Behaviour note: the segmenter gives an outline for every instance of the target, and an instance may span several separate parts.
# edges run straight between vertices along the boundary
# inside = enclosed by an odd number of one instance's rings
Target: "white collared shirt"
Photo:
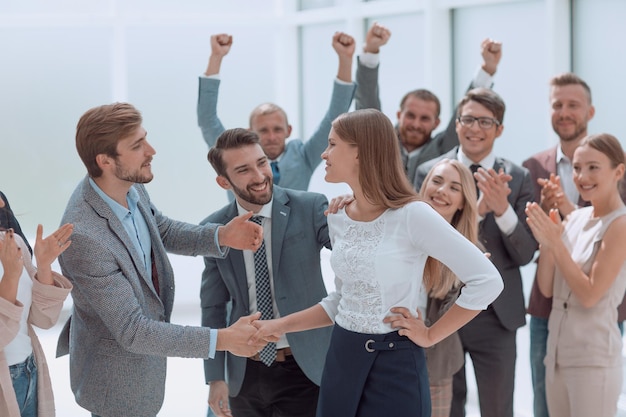
[[[274,318],[279,318],[280,314],[276,305],[275,296],[272,257],[272,215],[273,197],[272,200],[261,208],[254,216],[262,216],[263,236],[267,258],[273,309]],[[258,311],[256,293],[256,286],[254,260],[254,252],[250,250],[243,250],[244,266],[245,266],[249,301],[249,312],[253,313]],[[277,350],[289,346],[285,335],[283,335],[276,344]],[[248,211],[240,205],[238,201],[236,202],[239,216],[248,212]]]
[[[566,196],[573,204],[577,206],[579,199],[579,193],[575,185],[573,178],[573,168],[572,161],[563,153],[560,145],[558,144],[556,152],[556,160],[557,174],[561,180],[561,187]]]

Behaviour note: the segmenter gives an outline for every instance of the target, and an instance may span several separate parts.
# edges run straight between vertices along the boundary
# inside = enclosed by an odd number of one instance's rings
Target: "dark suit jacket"
[[[95,414],[102,416],[155,416],[161,407],[164,395],[166,370],[166,356],[208,358],[210,343],[210,328],[182,326],[169,323],[174,299],[174,276],[166,251],[185,255],[220,256],[215,241],[216,225],[201,226],[175,221],[164,216],[153,206],[143,185],[137,184],[133,186],[140,196],[138,207],[148,226],[159,281],[160,295],[155,292],[142,257],[131,242],[124,227],[116,215],[85,178],[71,195],[61,223],[73,223],[72,245],[58,258],[64,275],[72,282],[73,313],[60,335],[57,356],[69,353],[71,386],[78,404]]]
[[[530,171],[534,187],[534,201],[539,202],[541,197],[541,186],[537,183],[537,179],[542,178],[549,178],[550,174],[557,174],[557,166],[556,162],[557,150],[558,145],[533,155],[521,164]],[[535,279],[532,288],[530,298],[528,305],[528,313],[533,316],[548,319],[552,306],[552,298],[547,298],[542,295]],[[618,321],[622,321],[626,320],[626,294],[624,299],[618,309]],[[620,192],[623,201],[626,202],[626,189],[623,183]],[[577,205],[580,207],[588,206],[590,203],[579,198]]]
[[[327,295],[321,272],[320,259],[320,250],[324,247],[330,248],[330,240],[324,211],[327,207],[327,199],[321,194],[285,189],[274,186],[272,213],[271,243],[274,296],[280,315],[284,316],[313,306]],[[223,327],[250,313],[248,288],[243,255],[243,251],[231,249],[225,259],[206,258],[201,287],[202,326]],[[287,334],[287,339],[297,363],[310,380],[319,385],[330,338],[331,327]],[[229,383],[229,396],[237,396],[243,382],[246,366],[246,359],[219,351],[214,359],[205,361],[205,381],[225,380]],[[237,215],[237,204],[233,202],[203,220],[202,224],[215,221],[228,222]],[[228,318],[226,306],[232,299],[232,311]]]
[[[531,261],[538,246],[526,222],[525,206],[527,202],[533,201],[533,189],[530,174],[527,170],[503,158],[497,157],[493,169],[499,171],[501,167],[508,174],[512,176],[509,186],[511,190],[508,200],[518,217],[518,222],[513,232],[506,236],[498,227],[493,213],[488,213],[479,225],[479,240],[487,251],[491,253],[490,258],[502,276],[504,283],[504,289],[500,295],[492,304],[494,310],[502,325],[509,330],[515,330],[525,324],[525,307],[520,267]],[[444,158],[457,159],[458,147],[438,158],[427,162],[419,167],[416,173],[416,180],[414,185],[418,191],[424,179],[429,171],[436,162]]]

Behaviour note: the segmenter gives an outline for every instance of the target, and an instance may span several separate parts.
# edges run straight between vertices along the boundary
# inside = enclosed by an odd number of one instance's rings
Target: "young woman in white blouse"
[[[69,240],[73,227],[68,223],[46,238],[42,237],[42,226],[38,226],[34,253],[37,263],[37,268],[32,264],[30,253],[22,238],[11,229],[0,231],[0,415],[10,417],[49,417],[55,415],[51,384],[44,355],[32,325],[44,328],[50,328],[56,323],[64,301],[72,287],[67,279],[51,270],[51,266],[54,261],[70,244]]]
[[[329,230],[333,247],[331,262],[335,275],[336,290],[314,307],[273,320],[253,322],[259,330],[258,337],[272,339],[279,335],[335,324],[322,379],[317,415],[325,417],[376,416],[387,415],[410,416],[430,416],[430,395],[423,347],[431,346],[454,332],[474,317],[494,300],[504,287],[496,269],[477,247],[465,238],[425,202],[421,201],[404,174],[395,130],[389,119],[377,110],[367,109],[341,115],[333,123],[327,148],[321,156],[326,162],[326,181],[334,183],[346,182],[353,191],[354,201],[328,218]],[[422,283],[424,267],[429,256],[439,260],[465,283],[458,301],[431,327],[426,327],[418,310],[424,311],[427,299]]]

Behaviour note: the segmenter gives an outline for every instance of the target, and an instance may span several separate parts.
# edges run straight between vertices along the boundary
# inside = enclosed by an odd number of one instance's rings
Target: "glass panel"
[[[299,10],[319,9],[320,8],[332,7],[335,4],[334,0],[300,0],[299,5]]]
[[[626,66],[626,55],[617,51],[624,51],[624,39],[626,39],[626,27],[624,27],[624,16],[626,16],[626,2],[618,0],[574,0],[573,5],[573,63],[574,71],[588,83],[592,91],[592,97],[596,112],[594,117],[589,124],[589,133],[607,132],[612,134],[622,141],[622,146],[626,145],[626,128],[623,123],[624,113],[622,100],[626,95],[626,85],[623,81],[624,77],[623,73]]]
[[[58,14],[69,13],[73,14],[90,13],[105,13],[111,9],[114,0],[4,0],[0,2],[0,13],[25,13],[50,14]]]
[[[43,223],[48,234],[54,231],[70,195],[80,178],[84,176],[86,171],[76,152],[74,141],[76,124],[80,116],[91,107],[111,101],[111,77],[110,73],[111,51],[111,31],[100,28],[2,28],[0,32],[0,49],[3,57],[2,72],[0,79],[0,112],[3,116],[0,131],[4,161],[0,166],[0,176],[2,180],[2,190],[17,209],[18,218],[26,234],[34,237],[37,223]]]
[[[301,82],[302,128],[298,130],[301,136],[291,135],[307,141],[315,131],[322,120],[329,106],[332,93],[333,84],[337,74],[338,64],[337,54],[332,47],[332,38],[335,32],[343,30],[336,22],[331,24],[311,25],[302,28],[301,35],[302,77]],[[342,184],[329,184],[324,181],[324,165],[320,158],[320,164],[312,178],[309,189],[332,196],[347,192],[347,187]]]
[[[496,74],[493,88],[504,100],[507,107],[504,119],[505,128],[502,135],[495,143],[496,154],[510,159],[518,164],[533,154],[555,143],[554,136],[546,137],[546,133],[550,132],[548,100],[548,82],[551,75],[542,63],[548,61],[545,39],[547,32],[545,6],[542,1],[528,1],[524,2],[456,9],[453,15],[453,31],[454,90],[456,102],[463,97],[468,86],[482,62],[480,45],[483,39],[489,37],[503,42],[503,56]],[[528,22],[533,22],[532,30],[528,30]]]
[[[189,0],[182,1],[160,0],[135,0],[129,1],[117,0],[119,8],[129,12],[150,13],[161,13],[166,12],[174,14],[191,13],[209,13],[213,14],[218,13],[228,13],[235,12],[244,15],[248,13],[258,12],[271,13],[274,7],[274,0],[247,0],[225,1]]]
[[[424,18],[422,14],[409,14],[400,16],[373,17],[367,20],[366,31],[375,21],[387,27],[392,33],[391,37],[387,44],[380,49],[379,83],[382,111],[395,123],[397,119],[396,116],[401,99],[407,92],[419,88],[430,88],[425,83],[425,68],[423,60],[424,53]],[[360,47],[357,52],[361,51]]]
[[[197,121],[198,77],[205,71],[210,53],[210,40],[206,28],[192,27],[182,29],[178,27],[140,27],[127,30],[128,97],[142,112],[149,139],[157,151],[153,164],[155,178],[151,187],[151,197],[158,203],[158,207],[173,218],[196,222],[227,203],[226,192],[216,184],[214,171],[206,159],[208,148],[202,137]],[[274,84],[275,60],[272,40],[272,31],[269,27],[264,29],[254,28],[238,28],[233,35],[233,45],[228,55],[223,59],[220,74],[221,79],[218,103],[218,114],[225,128],[248,127],[248,118],[251,111],[258,104],[274,100]],[[172,189],[187,197],[180,200],[171,198]]]

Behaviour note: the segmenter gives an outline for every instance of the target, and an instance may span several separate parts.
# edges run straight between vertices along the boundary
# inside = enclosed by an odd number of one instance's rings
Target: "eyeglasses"
[[[478,124],[481,129],[489,129],[495,125],[497,126],[501,125],[499,121],[493,118],[485,117],[461,116],[457,119],[461,125],[465,127],[469,127],[473,126],[474,122],[478,120]]]

